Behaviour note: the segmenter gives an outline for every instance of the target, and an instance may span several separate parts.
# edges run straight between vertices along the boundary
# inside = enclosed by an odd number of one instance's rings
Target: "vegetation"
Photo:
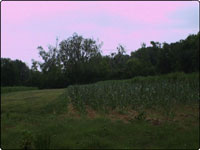
[[[25,84],[29,78],[29,69],[24,62],[23,62],[19,60],[15,60],[13,61],[9,59],[3,58],[1,58],[1,86],[12,86],[16,85],[20,86],[25,85]]]
[[[168,75],[162,76],[138,77],[131,79],[127,80],[115,81],[109,81],[99,82],[95,84],[76,86],[78,85],[70,86],[68,88],[68,93],[74,106],[80,110],[84,110],[85,106],[89,106],[96,110],[103,110],[105,111],[111,109],[115,109],[117,108],[123,110],[128,108],[138,109],[142,110],[145,108],[159,107],[161,106],[165,108],[167,113],[174,105],[183,104],[199,103],[199,74],[191,74],[187,75],[183,73],[174,73]]]
[[[22,91],[35,90],[39,89],[36,87],[32,87],[18,86],[13,86],[11,87],[1,87],[1,94],[13,92]]]
[[[190,105],[180,104],[176,104],[171,110],[175,113],[172,119],[161,113],[165,111],[161,106],[159,110],[145,108],[140,110],[127,110],[125,113],[117,110],[109,110],[109,113],[98,112],[88,107],[85,109],[86,113],[79,112],[70,102],[71,100],[66,93],[69,89],[54,89],[52,90],[39,90],[15,92],[1,95],[1,144],[1,148],[6,149],[56,149],[89,148],[93,149],[106,148],[114,149],[118,148],[122,149],[145,148],[156,149],[154,148],[174,149],[178,148],[183,149],[197,149],[199,146],[199,120],[198,122],[199,112],[198,105],[195,101],[190,101]],[[100,87],[103,83],[98,83]],[[120,81],[121,83],[126,81]]]
[[[147,47],[144,42],[139,49],[131,52],[131,56],[126,54],[126,49],[120,45],[117,48],[117,52],[106,56],[102,56],[101,51],[102,44],[92,39],[83,37],[76,34],[58,43],[58,39],[55,47],[50,45],[47,52],[39,45],[38,50],[43,62],[32,60],[32,66],[30,70],[23,61],[6,58],[1,58],[1,144],[1,148],[6,149],[58,149],[87,148],[96,149],[104,148],[116,149],[139,148],[143,149],[148,148],[153,149],[157,148],[172,149],[195,149],[199,148],[199,40],[200,32],[196,35],[190,35],[184,40],[169,44],[151,41],[151,46]],[[55,88],[50,90],[36,90],[38,89],[51,88]]]
[[[190,35],[184,40],[169,44],[165,43],[162,44],[158,42],[151,41],[152,46],[146,47],[146,44],[143,43],[140,49],[131,52],[131,55],[127,55],[124,47],[120,45],[117,48],[117,53],[113,53],[110,55],[102,56],[101,49],[102,44],[90,38],[84,38],[75,33],[70,37],[58,43],[58,39],[56,46],[49,46],[49,50],[45,51],[42,46],[38,46],[39,54],[43,60],[43,62],[32,60],[32,68],[30,69],[26,66],[27,65],[19,60],[13,61],[7,58],[1,58],[1,86],[30,86],[42,88],[64,88],[70,85],[77,84],[87,84],[105,80],[110,80],[127,79],[139,76],[159,75],[176,72],[190,73],[199,71],[199,38],[200,32],[196,35]]]

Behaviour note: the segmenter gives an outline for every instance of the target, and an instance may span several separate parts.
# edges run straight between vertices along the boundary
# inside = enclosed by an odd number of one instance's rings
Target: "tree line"
[[[181,72],[190,73],[199,71],[199,37],[200,33],[199,33],[190,35],[186,39],[170,44],[151,41],[151,46],[147,47],[145,43],[142,44],[140,48],[135,51],[132,51],[130,55],[126,55],[126,50],[121,44],[117,48],[117,53],[113,53],[103,56],[101,50],[102,44],[90,38],[85,38],[75,33],[70,37],[58,43],[58,39],[55,46],[49,46],[47,51],[41,46],[37,47],[40,57],[44,61],[40,62],[33,59],[31,69],[23,62],[19,60],[12,60],[8,58],[1,58],[1,86],[16,86],[20,85],[29,86],[35,86],[41,88],[62,88],[74,84],[86,84],[104,80],[115,80],[132,78],[136,76],[142,76],[166,74],[173,72]]]

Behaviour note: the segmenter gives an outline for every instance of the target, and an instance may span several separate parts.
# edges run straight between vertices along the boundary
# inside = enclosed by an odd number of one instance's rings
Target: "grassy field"
[[[1,94],[1,149],[16,149],[20,148],[37,149],[58,149],[87,148],[94,149],[101,148],[114,149],[119,148],[124,149],[145,148],[149,149],[158,148],[167,149],[171,148],[190,149],[199,149],[199,75],[195,74],[187,75],[173,74],[168,76],[156,77],[137,78],[128,80],[99,82],[91,85],[71,86],[65,89],[40,90],[24,91]]]
[[[36,87],[32,87],[18,86],[14,86],[10,87],[1,87],[1,94],[3,94],[12,92],[23,91],[34,90],[38,90],[38,88]]]

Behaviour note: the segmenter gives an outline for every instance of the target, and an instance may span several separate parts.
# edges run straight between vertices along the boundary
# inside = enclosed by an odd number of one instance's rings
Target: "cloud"
[[[40,45],[47,49],[47,45],[50,44],[54,45],[56,37],[58,36],[60,40],[66,39],[75,32],[88,38],[92,36],[95,40],[98,38],[105,43],[102,48],[104,54],[111,54],[109,53],[115,51],[119,43],[125,45],[129,52],[138,49],[143,41],[148,44],[151,40],[163,42],[172,42],[181,38],[185,38],[189,34],[198,32],[199,19],[197,2],[187,1],[141,1],[60,1],[20,1],[16,2],[12,1],[2,1],[2,46],[2,57],[17,58],[31,63],[31,58],[38,59],[38,53],[36,48]]]

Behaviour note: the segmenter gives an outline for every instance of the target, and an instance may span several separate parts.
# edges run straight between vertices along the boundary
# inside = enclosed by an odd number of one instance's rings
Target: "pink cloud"
[[[110,5],[100,7],[102,8],[106,11],[125,18],[130,20],[131,21],[136,22],[134,21],[139,21],[143,23],[159,23],[163,21],[166,22],[170,22],[169,18],[166,16],[176,10],[186,6],[191,5],[191,2],[177,2],[179,1],[169,2],[164,1],[162,2],[152,1],[148,2],[146,1],[141,2],[137,1],[135,2],[129,1],[125,3],[123,2],[117,2],[119,3],[114,2],[110,2]]]
[[[69,13],[73,11],[76,11],[76,7],[74,7],[72,6],[77,4],[68,4],[65,2],[56,2],[46,1],[48,2],[42,1],[27,1],[19,2],[21,1],[16,2],[10,1],[3,1],[2,4],[2,13],[3,11],[2,19],[11,23],[11,22],[15,23],[17,22],[21,23],[20,22],[29,20],[30,18],[45,17],[50,18],[48,17],[53,17],[60,13],[60,14],[65,13]]]
[[[141,42],[145,42],[148,44],[150,40],[161,41],[159,42],[178,40],[185,37],[190,33],[194,33],[198,30],[195,28],[179,29],[180,24],[186,20],[182,17],[181,21],[177,19],[173,19],[168,16],[172,15],[175,12],[184,8],[191,8],[193,11],[193,6],[198,3],[190,1],[161,1],[140,1],[91,1],[22,1],[2,1],[2,30],[1,37],[2,43],[1,47],[2,51],[2,57],[20,58],[19,59],[29,62],[33,58],[38,59],[37,46],[42,45],[46,50],[48,44],[54,44],[56,36],[60,37],[60,40],[66,39],[75,32],[86,37],[92,37],[96,40],[98,38],[105,43],[102,48],[104,54],[110,54],[110,52],[116,51],[116,47],[120,44],[125,45],[128,51],[133,51],[140,47]]]
[[[187,6],[187,5],[192,3],[190,2],[176,2],[178,1],[172,2],[154,2],[156,1],[150,2],[128,1],[124,2],[120,1],[121,2],[114,2],[110,1],[106,2],[105,1],[83,2],[64,2],[46,1],[48,2],[42,1],[24,1],[18,2],[4,1],[2,3],[2,13],[3,11],[2,19],[11,22],[17,22],[26,21],[31,18],[36,17],[50,18],[54,17],[59,14],[60,15],[64,14],[72,15],[75,13],[92,13],[97,14],[106,11],[106,13],[111,13],[134,21],[135,19],[144,22],[154,22],[166,19],[165,15],[181,7]]]

